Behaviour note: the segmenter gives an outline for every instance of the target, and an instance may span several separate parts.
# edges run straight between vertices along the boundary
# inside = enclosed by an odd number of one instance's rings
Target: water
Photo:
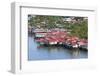
[[[61,46],[57,47],[58,46],[47,46],[49,47],[40,45],[35,41],[33,36],[28,36],[28,60],[49,60],[64,59],[77,59],[84,58],[88,58],[88,53],[85,51],[77,49],[75,50],[76,49],[72,50],[68,49]]]

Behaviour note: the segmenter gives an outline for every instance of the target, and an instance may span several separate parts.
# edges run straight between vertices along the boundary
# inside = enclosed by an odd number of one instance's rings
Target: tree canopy
[[[72,17],[75,19],[72,19],[78,21],[74,23],[72,22],[68,23],[70,22],[66,22],[62,19],[69,18],[67,17],[71,18],[71,16],[51,16],[37,15],[32,16],[34,15],[28,15],[28,25],[30,26],[34,26],[35,27],[40,26],[42,28],[52,29],[53,28],[60,28],[61,27],[67,30],[70,30],[70,35],[80,37],[78,38],[83,38],[87,39],[88,37],[88,21],[86,18],[84,21],[84,17]]]

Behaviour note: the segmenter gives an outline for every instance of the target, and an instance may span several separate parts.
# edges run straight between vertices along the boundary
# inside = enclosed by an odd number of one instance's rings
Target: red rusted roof
[[[35,40],[38,42],[44,42],[44,39],[42,38]]]
[[[78,41],[80,41],[80,45],[81,44],[89,42],[85,39],[81,39],[81,40],[77,37],[73,36],[73,37],[68,36],[66,32],[62,31],[53,30],[50,32],[48,32],[44,38],[45,39],[42,38],[36,41],[43,42],[43,41],[46,42],[44,41],[55,42],[65,42],[66,39],[66,42],[75,43]]]

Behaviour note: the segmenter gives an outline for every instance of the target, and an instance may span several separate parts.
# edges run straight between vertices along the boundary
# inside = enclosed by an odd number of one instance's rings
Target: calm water
[[[59,47],[55,46],[50,46],[48,47],[44,46],[40,46],[34,39],[34,37],[30,36],[28,36],[28,60],[48,60],[63,59],[74,59],[87,58],[88,57],[88,53],[85,51],[79,50],[77,49],[78,50],[73,49],[75,50],[70,50],[60,46]]]

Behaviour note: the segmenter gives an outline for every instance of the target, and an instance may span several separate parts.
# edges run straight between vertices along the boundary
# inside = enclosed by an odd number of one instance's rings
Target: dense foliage
[[[83,38],[87,39],[88,37],[88,22],[86,18],[86,20],[82,19],[85,17],[74,17],[74,18],[77,22],[74,23],[72,22],[69,23],[64,21],[63,19],[66,18],[70,17],[69,18],[71,17],[69,16],[64,17],[66,16],[43,16],[35,15],[37,16],[28,15],[28,22],[29,26],[34,26],[35,27],[39,26],[41,28],[49,28],[47,29],[56,28],[63,28],[67,30],[68,31],[70,31],[70,35],[80,37],[78,38]],[[80,21],[77,21],[77,19],[80,19]]]

